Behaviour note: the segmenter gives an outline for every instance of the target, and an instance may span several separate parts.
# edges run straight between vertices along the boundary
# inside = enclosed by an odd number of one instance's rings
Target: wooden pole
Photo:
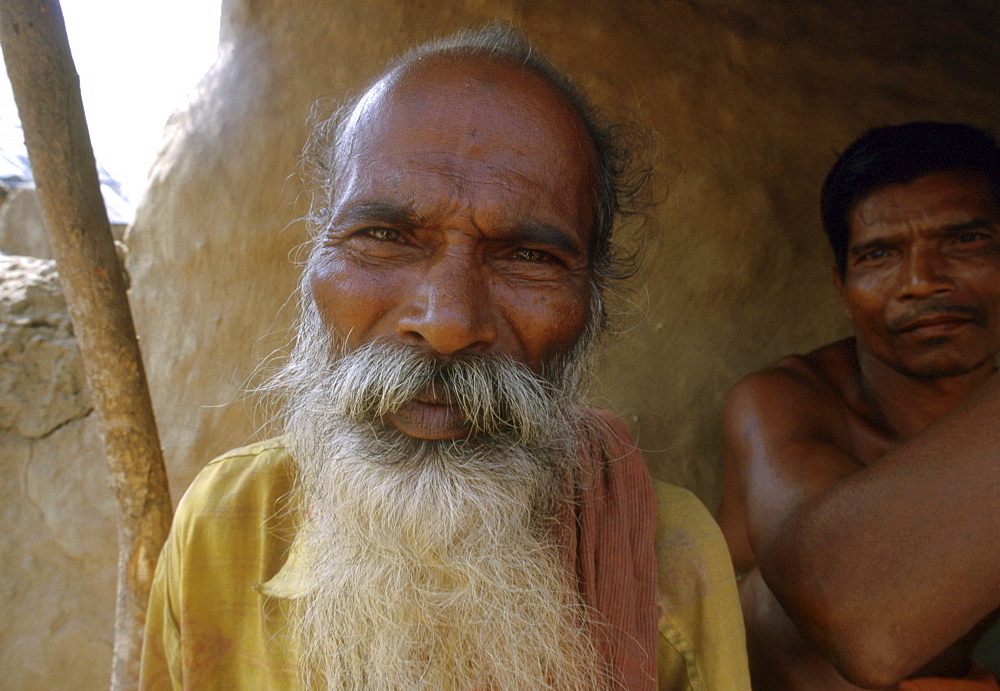
[[[94,408],[98,413],[112,490],[119,506],[119,556],[112,689],[135,689],[137,684],[146,603],[155,564],[170,524],[172,511],[164,465],[142,363],[122,275],[101,193],[76,73],[58,0],[0,0],[0,41],[20,118],[52,249],[82,355]]]

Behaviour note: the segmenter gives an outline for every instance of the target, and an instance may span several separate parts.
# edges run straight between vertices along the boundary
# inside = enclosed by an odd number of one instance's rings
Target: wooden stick
[[[58,0],[1,0],[0,5],[0,39],[20,118],[52,249],[83,358],[92,401],[99,418],[112,490],[119,506],[119,556],[112,689],[135,689],[137,684],[146,603],[155,564],[170,525],[172,511],[164,465],[145,376],[122,275],[101,193],[76,73]]]

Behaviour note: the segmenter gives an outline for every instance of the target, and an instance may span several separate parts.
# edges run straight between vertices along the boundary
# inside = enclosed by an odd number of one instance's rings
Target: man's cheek
[[[583,335],[587,323],[589,310],[587,303],[574,298],[560,301],[545,301],[535,315],[524,322],[530,330],[525,338],[528,349],[532,351],[533,359],[547,361],[565,354],[572,349]]]
[[[349,258],[331,257],[329,259],[310,268],[309,287],[324,325],[329,329],[349,337],[349,341],[354,342],[368,332],[375,320],[386,311],[388,300],[387,294],[391,289],[391,283],[354,264]]]

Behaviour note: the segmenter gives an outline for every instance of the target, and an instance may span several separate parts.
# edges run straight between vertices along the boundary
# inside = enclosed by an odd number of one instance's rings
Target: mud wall
[[[818,187],[836,152],[868,126],[918,119],[956,119],[996,127],[1000,103],[1000,8],[989,0],[866,3],[849,1],[704,0],[529,2],[370,0],[227,0],[222,33],[228,50],[190,108],[176,115],[129,239],[134,304],[177,494],[209,457],[250,438],[254,428],[239,389],[261,357],[284,341],[292,309],[286,302],[297,277],[294,248],[304,239],[294,164],[306,133],[303,123],[315,98],[355,92],[375,75],[389,57],[413,42],[495,18],[513,20],[614,115],[636,114],[659,136],[658,205],[650,215],[660,237],[649,257],[645,281],[619,321],[620,337],[603,357],[595,389],[596,399],[626,416],[656,476],[691,488],[713,507],[718,500],[719,406],[733,380],[786,352],[807,350],[847,333],[830,282],[831,259],[821,234],[817,209]]]

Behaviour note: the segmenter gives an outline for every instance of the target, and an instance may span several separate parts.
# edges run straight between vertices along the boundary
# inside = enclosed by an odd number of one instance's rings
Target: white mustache
[[[434,396],[457,408],[470,430],[469,437],[484,436],[503,438],[515,443],[530,446],[542,439],[563,402],[560,387],[507,357],[492,355],[465,355],[443,360],[419,349],[380,341],[369,343],[337,359],[326,374],[331,413],[356,423],[381,423],[384,417],[399,410],[419,395],[432,391]]]

